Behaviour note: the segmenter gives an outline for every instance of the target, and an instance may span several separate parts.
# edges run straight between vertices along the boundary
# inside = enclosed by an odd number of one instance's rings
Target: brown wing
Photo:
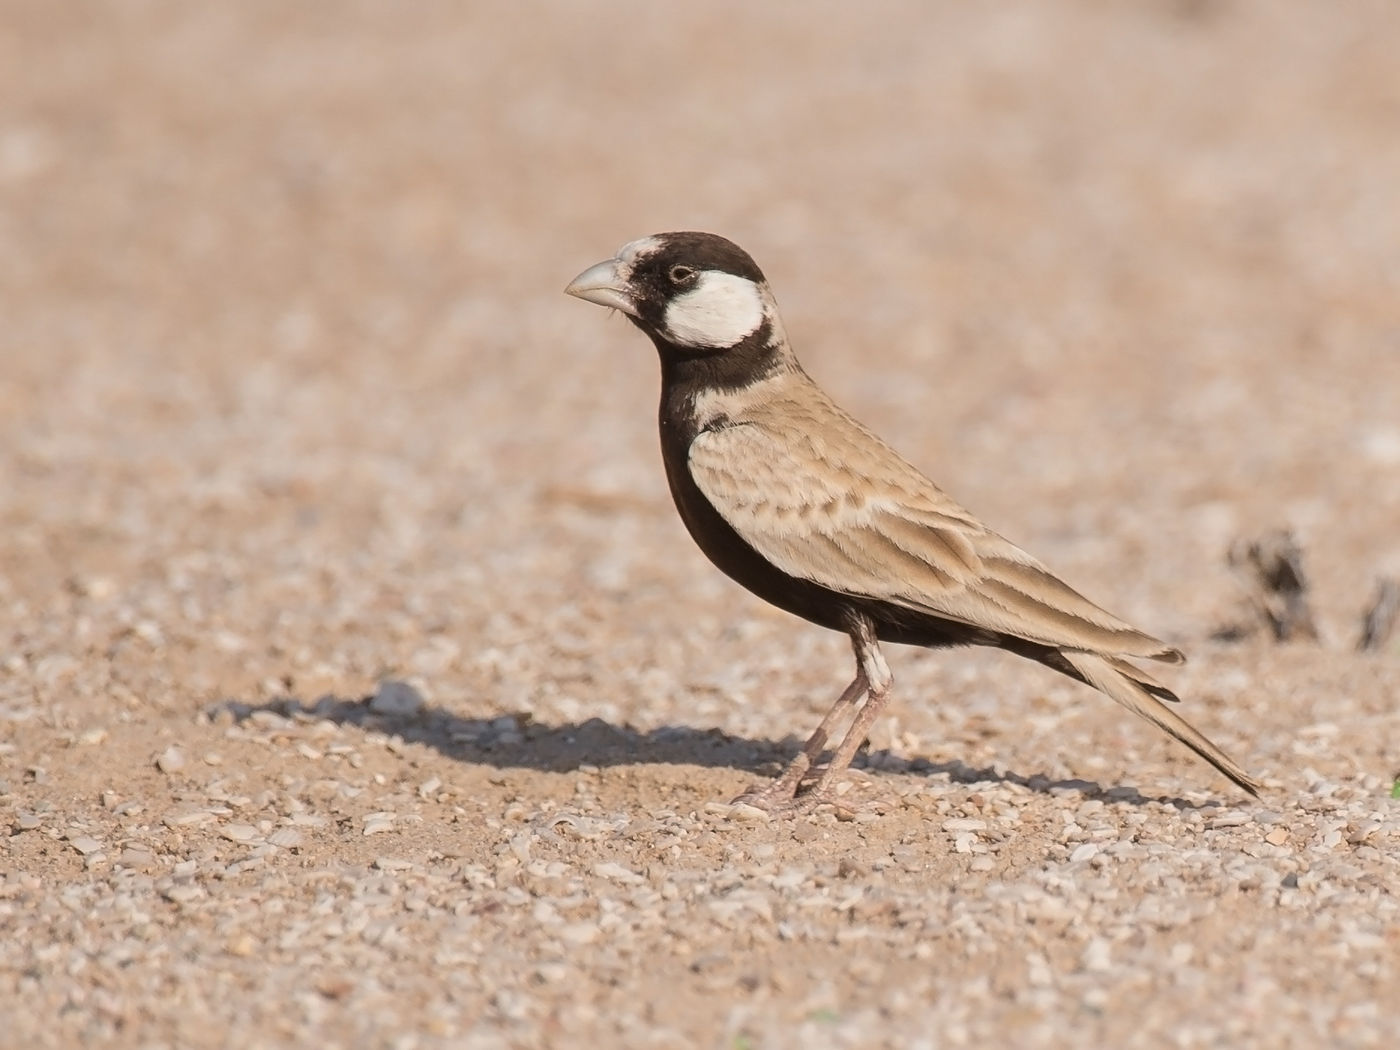
[[[1019,548],[985,527],[875,436],[809,387],[815,398],[786,400],[750,411],[741,423],[701,433],[690,446],[689,465],[697,486],[739,536],[782,571],[847,595],[868,597],[1053,647],[1179,661],[1181,654],[1089,602]]]

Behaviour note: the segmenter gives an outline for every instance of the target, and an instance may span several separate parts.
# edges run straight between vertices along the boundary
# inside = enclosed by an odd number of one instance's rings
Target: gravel
[[[0,741],[0,1046],[757,1047],[1389,1046],[1400,1019],[1399,648],[1352,649],[1375,578],[1400,566],[1400,345],[1396,13],[1382,6],[1340,17],[1324,5],[877,5],[556,8],[546,20],[497,4],[321,11],[260,0],[228,7],[15,8],[0,50]],[[692,225],[735,236],[770,272],[805,362],[827,387],[957,496],[1097,599],[1191,653],[1170,676],[1188,715],[1267,784],[1257,803],[1084,689],[998,653],[889,651],[896,693],[834,806],[782,820],[729,799],[780,768],[846,680],[845,641],[752,602],[702,561],[673,515],[654,446],[655,363],[641,339],[559,294],[571,275],[635,236]],[[1217,641],[1240,599],[1223,556],[1234,539],[1288,526],[1304,549],[1319,642]]]

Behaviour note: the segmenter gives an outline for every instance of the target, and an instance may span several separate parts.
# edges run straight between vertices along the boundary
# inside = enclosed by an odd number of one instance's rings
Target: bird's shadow
[[[228,699],[212,704],[206,711],[242,722],[262,712],[303,721],[323,721],[387,734],[432,748],[452,760],[468,764],[552,772],[625,765],[688,765],[709,768],[729,768],[763,777],[775,775],[799,750],[803,742],[792,736],[781,739],[741,737],[718,730],[670,724],[645,731],[596,718],[554,725],[533,720],[528,714],[503,715],[493,718],[467,718],[428,703],[413,703],[404,711],[378,708],[373,697],[355,699],[327,696],[311,702],[288,696],[257,703]],[[1015,784],[1040,794],[1072,794],[1132,805],[1165,804],[1181,810],[1214,809],[1218,802],[1199,803],[1173,796],[1148,796],[1129,786],[1104,786],[1091,780],[1055,779],[1042,774],[1025,775],[992,767],[976,768],[958,760],[936,763],[920,757],[908,759],[884,750],[861,750],[852,765],[877,772],[946,779],[959,784],[996,783]]]

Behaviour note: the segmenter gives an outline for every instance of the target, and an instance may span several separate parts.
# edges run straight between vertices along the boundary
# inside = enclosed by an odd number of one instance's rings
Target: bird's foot
[[[755,785],[730,801],[732,806],[746,805],[774,815],[788,811],[796,804],[796,796],[795,785],[791,786],[784,783],[784,777],[763,785]]]
[[[806,753],[799,753],[778,778],[765,784],[754,786],[732,800],[731,805],[747,805],[774,814],[791,806],[805,778],[811,769],[811,759]]]
[[[791,767],[784,775],[765,785],[756,785],[732,800],[731,805],[746,805],[760,810],[774,817],[799,817],[809,815],[826,807],[833,807],[839,820],[855,811],[851,801],[834,783],[822,784],[818,775],[825,770],[814,770],[805,780],[801,774],[793,778]]]

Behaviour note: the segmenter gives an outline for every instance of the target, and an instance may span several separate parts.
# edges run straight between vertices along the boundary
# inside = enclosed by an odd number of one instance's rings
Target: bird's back
[[[890,639],[924,645],[973,643],[1000,644],[1002,639],[1019,639],[1035,645],[1103,652],[1121,656],[1174,659],[1175,651],[1090,602],[1019,548],[991,530],[839,406],[795,366],[739,391],[710,392],[696,399],[684,473],[737,539],[785,576],[818,586],[872,611]]]

